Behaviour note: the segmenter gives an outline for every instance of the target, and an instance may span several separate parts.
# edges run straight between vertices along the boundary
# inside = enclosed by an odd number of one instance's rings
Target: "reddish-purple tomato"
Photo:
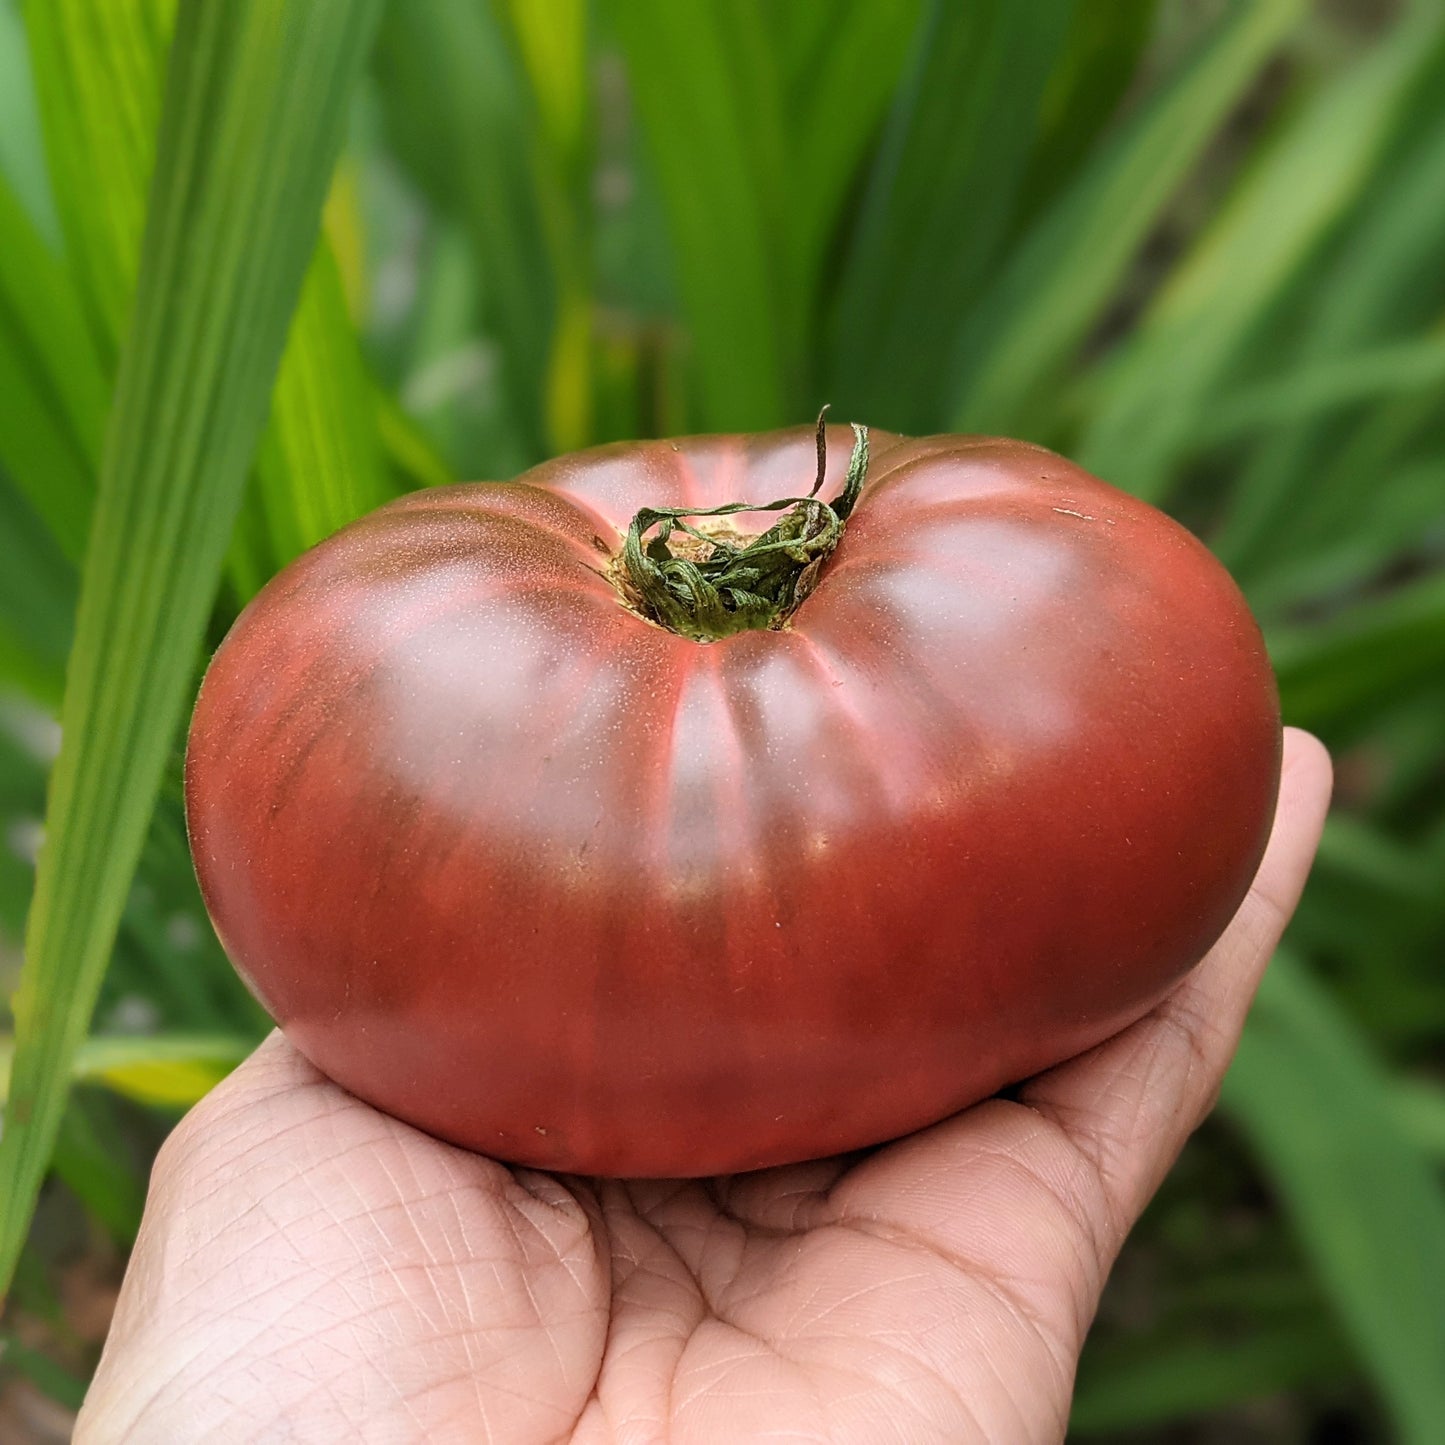
[[[413,494],[350,525],[281,572],[246,610],[213,659],[194,715],[187,765],[187,814],[202,891],[229,956],[299,1049],[355,1095],[442,1138],[528,1166],[620,1176],[707,1175],[846,1151],[914,1130],[1099,1042],[1147,1012],[1209,948],[1240,903],[1260,859],[1275,806],[1281,740],[1275,685],[1257,627],[1229,576],[1198,541],[1163,515],[1032,444],[978,437],[873,437],[871,469],[842,541],[787,624],[702,644],[639,616],[617,586],[615,556],[638,509],[766,502],[808,491],[815,463],[811,430],[608,446],[544,464],[512,483],[456,486]],[[832,427],[825,498],[840,489],[852,434]],[[730,518],[742,532],[762,532],[776,512]]]

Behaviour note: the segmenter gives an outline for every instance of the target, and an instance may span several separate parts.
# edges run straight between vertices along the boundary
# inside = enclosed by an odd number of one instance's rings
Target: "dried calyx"
[[[852,423],[855,440],[842,492],[831,504],[818,498],[826,473],[825,406],[817,421],[817,475],[810,494],[762,504],[736,502],[709,509],[643,508],[632,518],[621,556],[621,577],[629,602],[651,620],[697,642],[715,641],[741,631],[781,628],[812,589],[823,564],[836,548],[862,487],[868,464],[868,429]],[[704,531],[686,519],[723,517],[742,512],[783,511],[787,514],[760,536],[746,537],[727,525]]]

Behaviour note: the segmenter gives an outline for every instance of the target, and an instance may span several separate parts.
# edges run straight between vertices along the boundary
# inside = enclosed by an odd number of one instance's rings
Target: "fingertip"
[[[1318,738],[1303,729],[1289,727],[1284,729],[1280,786],[1274,826],[1260,871],[1261,878],[1270,879],[1282,873],[1293,879],[1286,891],[1296,893],[1310,867],[1331,801],[1333,786],[1333,764],[1328,750]]]
[[[1282,780],[1287,777],[1293,786],[1305,786],[1317,791],[1322,789],[1328,793],[1333,787],[1333,761],[1324,743],[1313,733],[1295,726],[1286,726],[1283,731]]]

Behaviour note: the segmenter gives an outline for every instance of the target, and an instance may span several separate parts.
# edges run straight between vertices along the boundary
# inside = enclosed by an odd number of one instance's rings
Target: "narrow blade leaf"
[[[317,249],[306,279],[277,382],[271,424],[262,450],[259,479],[271,546],[271,560],[278,568],[344,525],[396,495],[385,470],[372,384],[349,316],[339,268],[328,246]]]
[[[135,1102],[162,1108],[185,1108],[195,1103],[249,1054],[255,1045],[253,1040],[223,1035],[152,1035],[91,1037],[82,1043],[73,1058],[71,1081],[97,1083]],[[12,1041],[0,1037],[0,1105],[6,1100],[13,1053]]]
[[[96,365],[81,357],[64,382],[72,392],[85,385],[97,441],[114,359],[134,295],[148,189],[155,160],[155,129],[161,105],[165,53],[174,23],[176,0],[44,0],[30,5],[28,18],[47,139],[70,258],[102,355],[99,410],[94,403]],[[230,568],[236,591],[244,600],[275,570],[307,546],[391,496],[368,398],[371,389],[334,260],[324,239],[317,248],[277,383],[275,414],[266,443],[258,506],[265,525],[252,528],[237,539]],[[75,352],[67,328],[51,344]],[[46,488],[59,508],[68,488]]]
[[[1316,626],[1271,631],[1270,640],[1286,719],[1301,726],[1325,730],[1336,737],[1343,728],[1355,730],[1416,686],[1435,684],[1445,669],[1445,572],[1438,572],[1361,603]]]
[[[387,126],[398,153],[426,194],[444,211],[464,223],[472,248],[472,262],[479,273],[487,324],[501,343],[502,383],[531,461],[541,458],[548,370],[557,315],[557,286],[541,194],[529,161],[534,145],[526,89],[511,47],[492,7],[469,0],[430,0],[426,3],[388,6],[377,57]]]
[[[1436,59],[1435,49],[1445,28],[1445,9],[1432,2],[1416,5],[1365,60],[1317,96],[1244,179],[1218,220],[1206,229],[1151,308],[1143,326],[1108,372],[1108,398],[1083,441],[1080,459],[1088,468],[1153,501],[1164,496],[1211,394],[1227,379],[1229,367],[1361,192],[1384,155],[1414,85]]]
[[[1072,19],[1073,0],[1018,5],[1014,0],[976,0],[968,5],[930,0],[866,190],[855,239],[844,273],[830,354],[835,366],[831,392],[845,413],[858,412],[865,402],[875,423],[906,432],[925,430],[937,412],[960,316],[977,297],[1014,215],[1038,126],[1045,88]]]
[[[1036,436],[1045,430],[1053,407],[1040,402],[1112,299],[1117,285],[1163,208],[1232,107],[1304,9],[1303,0],[1247,0],[1232,6],[1209,40],[1130,115],[1021,240],[1011,259],[965,322],[953,388],[952,423],[955,430]]]
[[[66,556],[77,563],[84,551],[110,388],[108,378],[86,324],[83,309],[64,270],[48,250],[13,194],[0,176],[0,399],[0,462],[22,490]]]
[[[784,138],[781,66],[756,0],[700,0],[682,7],[673,0],[622,0],[607,7],[625,52],[630,87],[670,223],[677,282],[693,343],[699,424],[706,429],[764,429],[786,421],[801,362],[801,324],[807,308],[789,273],[792,251],[783,240]]]
[[[161,104],[161,76],[177,0],[26,0],[26,21],[55,198],[69,253],[99,342],[111,363],[119,350],[133,297]]]
[[[138,290],[109,429],[65,698],[61,753],[55,766],[15,1014],[16,1051],[0,1153],[0,1283],[11,1277],[61,1116],[73,1057],[85,1032],[171,746],[290,319],[316,237],[327,181],[340,144],[348,98],[379,12],[379,0],[318,7],[301,0],[233,0],[182,6],[171,58]]]
[[[1291,954],[1281,953],[1273,962],[1221,1097],[1225,1108],[1249,1138],[1261,1169],[1277,1189],[1339,1314],[1394,1415],[1399,1440],[1416,1445],[1436,1442],[1445,1407],[1445,1196],[1429,1161],[1405,1134],[1386,1074],[1354,1027]]]

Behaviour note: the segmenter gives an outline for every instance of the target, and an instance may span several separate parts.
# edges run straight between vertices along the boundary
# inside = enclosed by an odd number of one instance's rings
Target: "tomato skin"
[[[1211,946],[1243,898],[1261,856],[1274,810],[1281,752],[1277,691],[1258,630],[1234,584],[1201,543],[1164,516],[1039,447],[991,438],[874,436],[870,476],[838,549],[789,625],[700,645],[643,620],[623,604],[606,567],[636,509],[796,496],[812,483],[813,432],[607,446],[543,465],[516,481],[417,492],[354,523],[286,568],[250,605],[216,654],[196,706],[187,759],[187,814],[202,891],[229,956],[295,1044],[327,1074],[371,1104],[462,1146],[540,1168],[620,1176],[694,1176],[742,1170],[861,1147],[916,1129],[1097,1043],[1148,1011]],[[831,427],[827,497],[840,486],[852,434]]]

